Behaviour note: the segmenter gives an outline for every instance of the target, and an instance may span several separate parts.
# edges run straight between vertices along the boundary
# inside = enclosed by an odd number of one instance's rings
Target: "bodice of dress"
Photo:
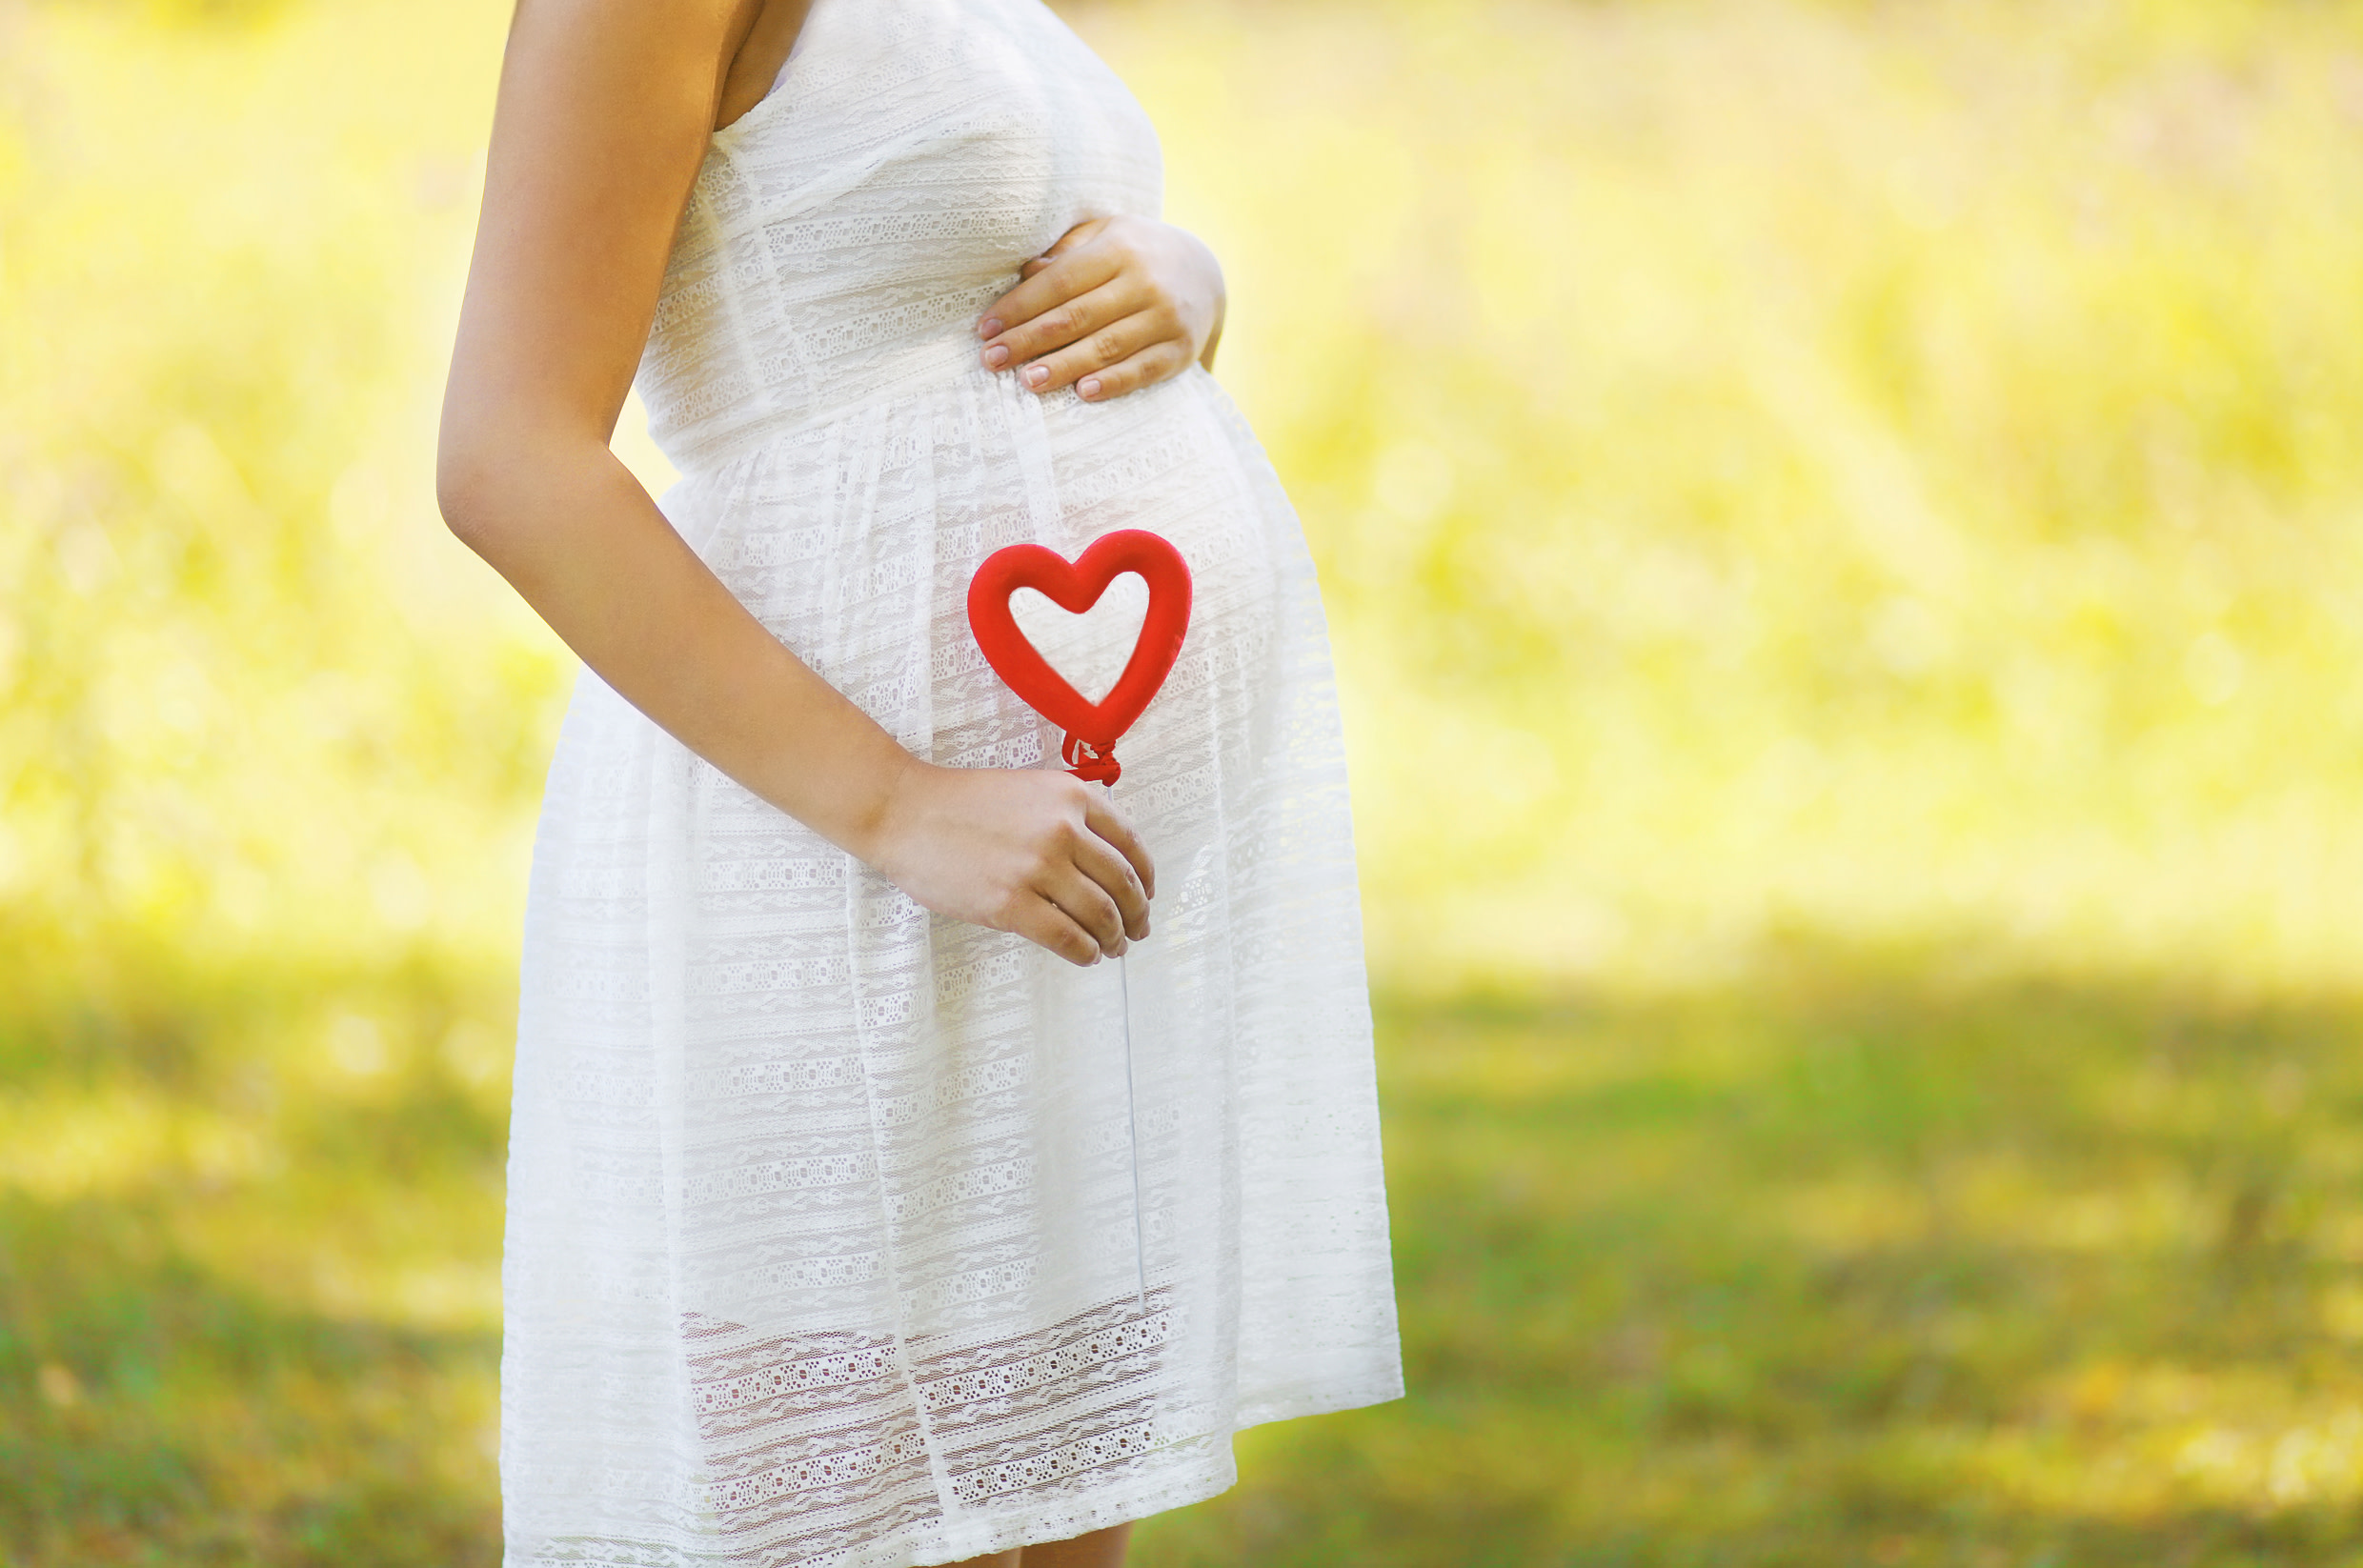
[[[1161,203],[1161,157],[1152,126],[1123,85],[1040,0],[816,0],[796,50],[768,96],[714,137],[683,217],[636,381],[656,444],[684,473],[721,466],[798,429],[978,370],[974,323],[982,307],[1014,284],[1018,268],[1081,220],[1118,214],[1156,215]]]

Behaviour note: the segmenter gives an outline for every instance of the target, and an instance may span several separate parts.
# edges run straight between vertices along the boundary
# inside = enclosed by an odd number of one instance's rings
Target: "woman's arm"
[[[709,138],[730,64],[764,0],[521,0],[511,29],[489,151],[485,200],[443,412],[437,472],[438,501],[453,531],[501,573],[600,677],[677,738],[741,784],[882,872],[930,910],[1022,935],[1080,964],[1145,935],[1153,870],[1146,851],[1097,792],[1062,773],[941,769],[921,762],[779,644],[687,547],[607,445],[649,331],[672,239]]]

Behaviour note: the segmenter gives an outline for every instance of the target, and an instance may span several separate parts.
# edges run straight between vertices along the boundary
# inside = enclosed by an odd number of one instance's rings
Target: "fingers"
[[[1111,220],[1105,217],[1085,220],[1072,227],[1048,248],[1044,253],[1045,258],[1055,258],[1096,237],[1110,226]]]
[[[1130,823],[1101,792],[1091,791],[1085,806],[1085,824],[1094,835],[1115,849],[1128,863],[1138,878],[1143,899],[1154,899],[1156,879],[1153,860],[1146,847]],[[1140,935],[1146,935],[1144,910],[1142,930]]]
[[[1040,256],[1030,259],[1020,268],[1020,278],[1029,278],[1060,257],[1096,237],[1109,226],[1109,219],[1102,218],[1087,220],[1069,229]]]
[[[1189,355],[1181,325],[1168,309],[1159,304],[1088,332],[1064,348],[1046,352],[1019,372],[1023,386],[1043,394],[1072,384],[1086,400],[1108,397],[1174,374],[1188,365]]]
[[[1079,395],[1088,401],[1104,401],[1167,379],[1185,370],[1192,362],[1187,349],[1179,338],[1167,338],[1152,344],[1120,362],[1081,374],[1075,382]]]
[[[1153,860],[1130,824],[1098,790],[1082,790],[1082,820],[1059,859],[1046,869],[1035,891],[1092,945],[1095,954],[1077,958],[1068,947],[1043,943],[1072,961],[1090,962],[1095,955],[1121,956],[1131,941],[1145,938],[1149,933],[1149,909],[1154,880]],[[1062,927],[1056,934],[1071,947],[1071,938]]]
[[[1056,872],[1040,890],[1042,895],[1089,935],[1097,954],[1120,957],[1128,945],[1121,910],[1106,889],[1073,863]]]
[[[1113,246],[1085,246],[1055,258],[985,309],[978,328],[979,336],[989,340],[985,352],[988,368],[1000,369],[990,359],[995,347],[1006,348],[1010,357],[1002,363],[1020,362],[1047,346],[1057,346],[1072,340],[1073,331],[1052,342],[1042,336],[1045,327],[1042,317],[1101,288],[1121,274],[1125,257]],[[1010,334],[1030,330],[1033,335],[1012,344]]]
[[[1077,847],[1074,859],[1078,869],[1113,900],[1119,913],[1121,934],[1130,940],[1141,939],[1148,935],[1149,897],[1130,861],[1097,834],[1085,834]]]
[[[1161,307],[1152,291],[1139,278],[1116,277],[1052,306],[1031,319],[1000,332],[980,351],[986,368],[997,371],[1036,361]],[[1029,386],[1041,385],[1029,376],[1021,376]]]
[[[1040,946],[1078,967],[1087,967],[1102,957],[1102,945],[1050,899],[1037,896],[1013,913],[1003,928]]]
[[[1147,854],[1127,822],[1094,790],[1060,776],[1064,812],[1022,886],[1015,889],[993,924],[1028,937],[1071,962],[1087,965],[1103,956],[1122,956],[1130,942],[1148,935],[1149,893],[1139,869],[1147,865]]]

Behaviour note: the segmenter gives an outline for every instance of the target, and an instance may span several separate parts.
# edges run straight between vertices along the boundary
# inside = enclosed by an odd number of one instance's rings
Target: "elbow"
[[[454,437],[448,431],[438,444],[435,472],[435,493],[439,513],[454,535],[481,554],[495,526],[494,521],[499,511],[495,466],[483,441]]]
[[[574,453],[530,438],[527,433],[508,425],[454,431],[448,422],[436,448],[435,493],[439,513],[453,534],[488,561],[504,554],[541,522],[550,496],[568,488]]]
[[[435,492],[438,510],[450,533],[497,568],[522,551],[533,551],[557,519],[596,493],[596,471],[614,459],[603,439],[573,427],[511,418],[476,419],[455,417],[448,405],[436,450]]]

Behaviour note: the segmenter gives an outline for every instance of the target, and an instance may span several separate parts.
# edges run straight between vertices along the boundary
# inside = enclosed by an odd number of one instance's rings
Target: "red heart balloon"
[[[1192,585],[1186,563],[1172,543],[1147,531],[1124,529],[1096,539],[1073,564],[1040,544],[1020,544],[1000,550],[983,561],[972,580],[967,599],[971,631],[989,664],[1017,695],[1068,734],[1061,755],[1077,776],[1112,784],[1121,772],[1112,754],[1115,743],[1137,720],[1166,678],[1182,645],[1190,611]],[[1148,586],[1149,602],[1138,640],[1120,678],[1101,702],[1089,702],[1040,655],[1015,622],[1008,600],[1020,588],[1033,588],[1071,613],[1083,613],[1096,604],[1117,574],[1138,573]]]

